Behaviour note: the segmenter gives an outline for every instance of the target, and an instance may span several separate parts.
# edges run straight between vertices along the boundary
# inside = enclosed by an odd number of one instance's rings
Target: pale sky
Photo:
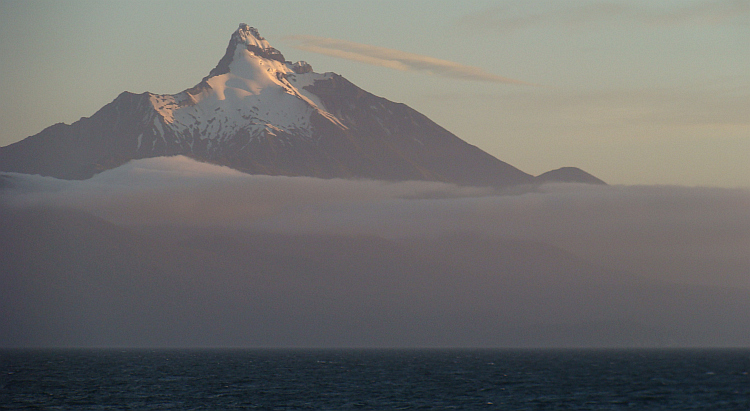
[[[561,166],[577,166],[612,184],[662,184],[696,186],[750,187],[750,0],[610,1],[554,1],[530,0],[490,1],[225,1],[221,2],[133,1],[0,1],[0,146],[11,144],[58,122],[71,123],[94,112],[123,92],[177,93],[196,84],[214,67],[223,54],[231,34],[242,21],[254,27],[290,61],[307,60],[317,72],[336,72],[373,94],[411,106],[461,138],[534,176]]]

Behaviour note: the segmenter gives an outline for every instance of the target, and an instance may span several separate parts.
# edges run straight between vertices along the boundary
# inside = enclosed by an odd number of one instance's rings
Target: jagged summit
[[[257,29],[248,25],[245,23],[240,23],[238,28],[232,36],[232,40],[243,44],[249,48],[247,49],[255,48],[267,52],[271,55],[276,55],[281,56],[280,52],[272,47],[270,45],[259,33]],[[275,58],[275,59],[284,62],[283,55],[281,59]]]
[[[196,85],[176,94],[132,93],[124,92],[89,118],[84,118],[70,125],[58,124],[19,142],[0,149],[0,171],[11,171],[70,179],[84,179],[133,159],[182,155],[213,164],[223,165],[251,174],[392,180],[426,180],[478,186],[503,186],[536,183],[533,177],[467,143],[409,107],[371,94],[335,73],[316,73],[308,62],[290,62],[252,27],[243,23],[232,33],[225,53],[216,66]]]
[[[330,78],[333,74],[317,74],[304,62],[290,63],[253,28],[243,23],[232,35],[226,52],[217,65],[198,85],[175,95],[149,94],[150,103],[162,119],[154,119],[155,133],[163,137],[166,145],[179,144],[176,153],[195,153],[196,145],[206,144],[204,150],[213,155],[224,155],[225,143],[238,135],[250,137],[243,144],[248,144],[255,140],[273,137],[287,140],[312,138],[313,117],[320,118],[342,129],[346,128],[336,117],[328,112],[318,98],[303,87]],[[150,148],[140,140],[137,147],[138,151],[154,149],[154,144]],[[172,142],[166,138],[167,134],[175,137]],[[152,140],[155,145],[162,144]]]
[[[204,78],[204,81],[212,77],[223,74],[228,73],[230,64],[233,60],[238,46],[242,46],[248,51],[253,53],[257,56],[284,63],[286,58],[276,49],[272,47],[259,33],[257,29],[241,22],[238,29],[232,35],[225,54],[214,69],[212,69],[208,76]]]

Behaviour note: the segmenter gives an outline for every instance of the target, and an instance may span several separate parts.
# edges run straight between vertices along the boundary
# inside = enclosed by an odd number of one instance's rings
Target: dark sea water
[[[0,351],[0,409],[149,410],[218,410],[251,409],[276,410],[311,409],[345,410],[349,409],[578,410],[750,410],[750,350],[320,350],[294,351],[286,350],[47,350],[43,351]]]

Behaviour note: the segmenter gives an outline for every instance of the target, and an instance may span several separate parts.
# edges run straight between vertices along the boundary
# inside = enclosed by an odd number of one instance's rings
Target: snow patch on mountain
[[[253,138],[273,136],[283,133],[303,138],[310,138],[313,134],[311,116],[316,112],[342,128],[346,128],[336,117],[328,112],[320,99],[303,88],[317,81],[329,79],[332,73],[321,74],[313,72],[311,66],[305,62],[292,63],[283,60],[283,56],[251,27],[242,23],[233,35],[225,56],[216,68],[197,86],[174,95],[149,94],[151,104],[169,129],[192,146],[194,139],[224,141],[243,131]],[[155,124],[155,129],[162,137],[165,133],[160,124]],[[227,66],[227,72],[217,74],[223,64]]]

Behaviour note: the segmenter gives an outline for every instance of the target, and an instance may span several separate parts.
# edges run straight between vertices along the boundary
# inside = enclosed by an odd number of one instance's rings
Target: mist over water
[[[516,188],[503,192],[488,188],[461,187],[437,182],[393,182],[248,175],[228,168],[196,162],[185,157],[170,157],[135,161],[83,181],[70,181],[34,176],[23,176],[14,181],[15,187],[4,196],[8,205],[62,207],[85,211],[121,226],[162,225],[190,227],[247,228],[283,233],[365,234],[387,238],[432,237],[454,232],[546,242],[602,264],[609,263],[643,276],[679,282],[750,287],[750,189],[667,186],[600,186],[577,184],[550,184],[537,188]]]
[[[25,305],[14,319],[34,331],[4,344],[53,343],[33,333],[52,330],[69,344],[191,346],[643,346],[750,345],[750,267],[750,190],[668,186],[599,186],[560,184],[500,191],[430,182],[325,180],[303,177],[254,176],[180,157],[136,160],[83,181],[66,181],[43,177],[8,174],[9,187],[2,192],[3,212],[26,225],[38,215],[51,220],[75,221],[88,250],[66,256],[64,267],[80,267],[80,273],[56,272],[54,268],[20,269],[48,287],[42,295],[15,280],[10,271],[29,265],[16,257],[16,266],[6,267],[4,281],[34,296],[21,303],[5,293],[4,306]],[[75,210],[86,214],[46,217],[42,210]],[[21,237],[6,229],[6,244],[26,244]],[[38,313],[57,310],[59,323]],[[103,238],[99,255],[90,238]],[[111,311],[96,310],[99,303],[112,305]],[[119,296],[115,303],[106,300],[114,293]],[[85,215],[103,219],[93,224]],[[30,308],[31,300],[45,308]]]

